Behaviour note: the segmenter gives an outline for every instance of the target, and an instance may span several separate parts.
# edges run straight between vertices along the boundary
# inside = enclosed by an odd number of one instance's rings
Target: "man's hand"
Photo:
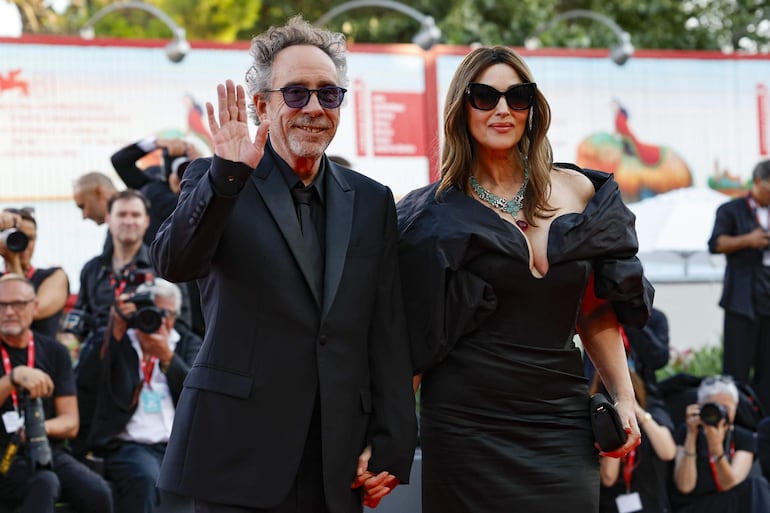
[[[137,337],[141,346],[144,355],[158,358],[159,361],[165,364],[169,363],[173,357],[173,352],[170,347],[168,342],[170,333],[164,322],[157,331],[149,334],[136,329]]]
[[[760,227],[756,227],[753,231],[746,234],[750,247],[759,249],[766,248],[770,245],[770,234]]]
[[[49,375],[42,370],[22,365],[13,368],[13,381],[18,388],[22,388],[28,391],[31,398],[43,397],[47,397],[51,396],[54,390],[54,385]]]
[[[111,308],[111,336],[117,341],[122,340],[128,328],[126,319],[127,319],[136,312],[136,305],[133,303],[125,301],[130,296],[123,294],[116,299],[116,303]]]
[[[351,485],[351,488],[356,488],[363,487],[363,494],[362,501],[363,505],[372,508],[376,508],[383,497],[389,494],[399,483],[398,479],[394,476],[386,471],[381,472],[376,475],[368,471],[368,463],[371,456],[371,445],[367,446],[359,457],[357,469],[356,478]]]
[[[221,158],[235,162],[242,162],[253,168],[257,166],[263,155],[269,127],[269,121],[265,121],[260,124],[253,142],[250,138],[247,122],[248,118],[245,92],[242,85],[235,86],[231,80],[227,80],[224,86],[220,83],[217,87],[218,105],[218,115],[215,114],[213,104],[206,102],[206,108],[210,130],[212,135],[215,155]]]

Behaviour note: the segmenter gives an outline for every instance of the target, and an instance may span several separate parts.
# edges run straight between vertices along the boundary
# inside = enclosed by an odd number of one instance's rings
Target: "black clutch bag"
[[[590,407],[591,421],[595,439],[599,446],[602,452],[610,452],[616,450],[624,444],[627,438],[627,435],[621,424],[619,416],[614,406],[604,394],[598,393],[591,397],[590,402]]]

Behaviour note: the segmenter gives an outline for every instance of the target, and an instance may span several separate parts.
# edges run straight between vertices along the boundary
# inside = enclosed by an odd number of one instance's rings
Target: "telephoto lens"
[[[26,440],[26,450],[31,469],[52,469],[52,454],[51,449],[44,425],[45,417],[42,400],[40,397],[31,399],[28,392],[24,391],[22,394],[22,400],[24,407],[24,428]]]

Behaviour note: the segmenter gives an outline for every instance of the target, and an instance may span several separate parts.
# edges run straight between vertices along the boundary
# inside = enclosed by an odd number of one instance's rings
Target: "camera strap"
[[[34,368],[35,361],[34,338],[31,329],[29,332],[29,341],[27,347],[27,367]],[[13,367],[12,366],[9,354],[5,347],[5,341],[0,346],[0,356],[2,356],[2,361],[4,369],[6,375],[10,376]],[[12,387],[11,392],[11,396],[14,409],[18,412],[19,410],[19,405],[18,394],[15,387]]]

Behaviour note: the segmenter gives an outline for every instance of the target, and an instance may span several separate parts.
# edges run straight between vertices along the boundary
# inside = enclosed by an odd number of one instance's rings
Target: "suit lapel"
[[[252,175],[252,180],[281,232],[298,264],[313,294],[317,304],[320,308],[322,299],[319,291],[315,289],[314,282],[312,278],[314,272],[312,268],[309,256],[306,252],[293,200],[286,184],[279,170],[275,166],[272,158],[263,158],[256,170]],[[267,151],[264,157],[268,157]]]
[[[327,314],[337,292],[343,271],[352,230],[353,212],[355,192],[349,185],[335,163],[328,161],[327,169],[326,192],[327,196],[326,207],[326,244],[323,310],[322,318]]]

